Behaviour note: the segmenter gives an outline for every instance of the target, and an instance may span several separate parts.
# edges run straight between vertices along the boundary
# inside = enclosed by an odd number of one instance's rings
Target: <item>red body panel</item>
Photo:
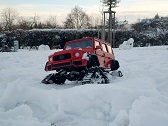
[[[87,54],[88,55],[90,54],[97,55],[100,65],[100,66],[105,67],[111,67],[111,61],[115,58],[112,50],[110,51],[111,46],[110,45],[110,44],[97,38],[89,37],[90,38],[86,38],[70,41],[66,43],[63,50],[58,52],[56,52],[48,57],[48,61],[45,68],[46,71],[50,71],[55,70],[60,68],[69,67],[73,67],[77,68],[79,67],[83,67],[87,66],[88,60]],[[99,44],[102,49],[98,48],[96,50],[96,44]],[[104,50],[106,46],[107,50],[105,52]],[[86,45],[88,44],[89,46]],[[72,47],[75,46],[77,47]]]

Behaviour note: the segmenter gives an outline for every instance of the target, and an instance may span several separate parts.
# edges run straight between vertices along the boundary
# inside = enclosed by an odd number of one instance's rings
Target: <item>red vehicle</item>
[[[54,83],[59,84],[63,84],[65,81],[67,79],[71,81],[80,81],[83,83],[93,83],[94,79],[95,80],[101,79],[99,83],[109,83],[109,79],[107,78],[106,73],[109,73],[109,71],[113,71],[118,69],[119,67],[119,62],[115,59],[113,51],[109,43],[106,42],[96,38],[90,37],[89,38],[85,38],[71,41],[67,42],[66,43],[62,51],[56,52],[48,57],[48,62],[47,62],[45,67],[45,71],[51,71],[56,70],[56,74],[50,74],[45,78],[41,82],[47,84]],[[119,74],[121,77],[121,72]]]

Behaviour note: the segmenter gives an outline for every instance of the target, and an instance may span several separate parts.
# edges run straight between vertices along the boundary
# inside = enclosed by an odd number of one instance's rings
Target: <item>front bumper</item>
[[[47,62],[45,66],[45,71],[49,71],[61,69],[68,68],[72,68],[85,67],[87,64],[87,60],[86,59],[83,59],[79,60],[70,60],[62,62]]]

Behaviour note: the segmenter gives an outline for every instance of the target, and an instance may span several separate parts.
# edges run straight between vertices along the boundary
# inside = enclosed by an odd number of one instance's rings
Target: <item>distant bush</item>
[[[10,32],[6,32],[0,33],[0,36],[1,34],[5,34],[6,43],[7,42],[9,47],[11,47],[13,46],[13,42],[14,40],[18,40],[19,42],[19,46],[23,48],[29,46],[31,50],[32,47],[37,47],[43,44],[43,45],[47,45],[51,48],[49,49],[62,48],[64,47],[65,42],[70,41],[76,39],[80,39],[86,37],[97,37],[98,35],[101,36],[101,34],[100,30],[92,29],[86,29],[81,30],[71,29],[56,29],[44,30],[40,29],[42,30],[15,30]],[[133,38],[134,40],[134,47],[139,47],[151,45],[151,46],[160,45],[168,45],[168,32],[166,31],[163,32],[157,31],[149,33],[140,33],[134,30],[118,30],[115,35],[116,41],[115,39],[116,44],[116,48],[117,47],[125,41],[126,41],[130,38]],[[106,30],[105,37],[107,41],[107,36],[108,34]],[[0,41],[0,43],[3,39],[3,38],[1,35]]]

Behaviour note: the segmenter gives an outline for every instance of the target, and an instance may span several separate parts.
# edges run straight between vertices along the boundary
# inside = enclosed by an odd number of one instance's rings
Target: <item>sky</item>
[[[55,16],[57,17],[57,21],[61,23],[65,20],[67,14],[70,13],[71,9],[75,7],[76,5],[81,7],[86,13],[93,16],[94,15],[99,15],[101,19],[102,5],[102,3],[98,0],[12,0],[14,1],[8,0],[0,0],[0,12],[6,8],[11,7],[19,12],[19,15],[25,17],[31,17],[35,15],[36,15],[40,16],[40,20],[42,21],[46,20],[50,16]],[[116,12],[116,16],[118,20],[122,21],[126,20],[130,23],[134,23],[135,22],[139,19],[150,18],[154,17],[157,13],[161,16],[168,16],[168,9],[167,4],[168,6],[168,0],[121,0],[117,8],[112,9]]]

